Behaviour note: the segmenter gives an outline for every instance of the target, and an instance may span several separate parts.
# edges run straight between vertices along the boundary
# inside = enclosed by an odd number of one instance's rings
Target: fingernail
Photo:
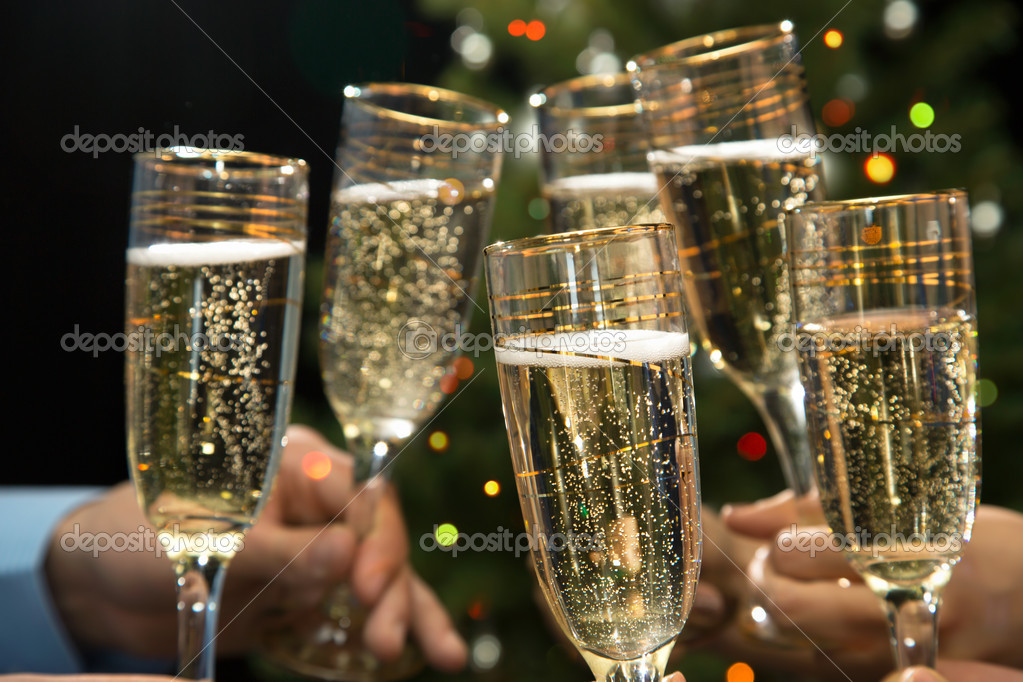
[[[733,513],[735,507],[731,504],[726,504],[721,507],[720,512],[720,516],[723,518],[728,516]]]

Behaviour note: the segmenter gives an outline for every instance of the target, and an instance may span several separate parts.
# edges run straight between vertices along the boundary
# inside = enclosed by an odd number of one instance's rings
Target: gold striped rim
[[[176,147],[158,151],[142,152],[134,155],[135,163],[150,166],[154,172],[197,177],[211,172],[228,173],[233,179],[260,179],[299,174],[304,175],[308,173],[308,164],[301,159],[243,151],[196,149],[184,147]]]
[[[826,213],[865,208],[888,208],[931,201],[952,203],[959,200],[968,201],[968,196],[965,190],[960,188],[953,188],[924,193],[871,197],[846,200],[833,200],[818,202],[809,202],[800,206],[787,209],[786,213],[793,215],[799,215],[805,213]]]
[[[407,83],[366,83],[346,86],[344,90],[347,104],[352,103],[383,118],[421,126],[434,126],[465,131],[482,130],[495,130],[508,122],[509,118],[506,112],[490,102],[454,91],[438,87]],[[464,105],[466,111],[471,111],[479,120],[456,120],[412,114],[375,103],[372,97],[382,95],[396,97],[408,97],[431,103],[459,104]]]
[[[780,44],[794,37],[794,28],[791,22],[785,21],[775,24],[766,24],[721,30],[675,42],[654,50],[634,56],[629,61],[628,69],[637,68],[641,69],[655,67],[669,63],[685,62],[691,64],[699,64],[763,50]]]
[[[634,96],[625,101],[609,104],[596,104],[564,107],[553,102],[560,96],[570,94],[582,94],[594,93],[598,99],[601,92],[609,93],[618,88],[622,88],[633,93],[631,77],[625,72],[614,74],[594,74],[577,77],[548,87],[537,93],[546,99],[533,107],[555,117],[577,116],[590,118],[638,116]]]
[[[582,303],[569,304],[518,311],[513,314],[500,315],[496,314],[491,317],[495,320],[516,320],[535,319],[553,316],[555,313],[563,311],[582,312],[590,310],[608,310],[618,307],[657,300],[658,299],[681,298],[681,292],[667,292],[669,293],[648,294],[636,296]],[[683,314],[678,311],[668,313],[658,314],[658,317],[672,317]]]
[[[547,250],[564,250],[584,245],[591,248],[603,245],[621,237],[641,236],[661,232],[674,232],[674,226],[667,223],[651,223],[626,226],[608,227],[535,236],[491,244],[484,249],[484,253],[487,257],[517,253],[524,256],[534,255]]]

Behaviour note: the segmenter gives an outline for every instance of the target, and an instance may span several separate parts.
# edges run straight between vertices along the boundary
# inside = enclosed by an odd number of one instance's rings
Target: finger
[[[292,425],[287,430],[288,442],[282,454],[278,477],[265,514],[294,524],[312,524],[335,520],[354,495],[354,462],[351,456],[335,447],[319,433],[307,427]]]
[[[769,563],[764,562],[763,572],[752,589],[762,588],[762,601],[776,624],[791,634],[805,637],[821,648],[854,648],[859,643],[873,640],[888,641],[884,615],[877,599],[865,585],[851,583],[845,588],[834,580],[811,581],[795,580],[778,574]]]
[[[665,682],[685,682],[685,679],[681,672],[671,673],[666,679],[665,677]]]
[[[727,527],[735,532],[761,539],[771,539],[782,529],[796,524],[798,515],[794,496],[791,490],[785,490],[772,497],[750,504],[725,505],[721,511],[721,517]]]
[[[945,677],[941,676],[935,671],[929,668],[919,667],[912,667],[901,671],[897,671],[885,677],[883,682],[948,682]],[[998,682],[998,678],[985,678],[983,682]],[[957,682],[966,682],[961,681],[957,678]]]
[[[272,525],[260,527],[257,523],[244,540],[245,544],[232,563],[229,583],[262,592],[264,606],[291,608],[309,607],[315,604],[329,587],[345,579],[349,574],[356,550],[356,538],[351,529],[342,525],[291,527]]]
[[[937,667],[944,677],[955,682],[1023,682],[1023,670],[993,665],[985,663],[970,661],[948,660],[940,660]],[[918,682],[917,678],[913,678],[913,682]],[[945,678],[936,678],[943,682]]]
[[[801,580],[816,580],[843,579],[859,582],[859,576],[852,568],[842,551],[844,538],[831,533],[829,528],[822,526],[811,526],[780,532],[771,546],[770,562],[775,571],[790,578]]]
[[[376,506],[375,521],[371,530],[359,545],[352,570],[351,579],[353,589],[356,595],[364,604],[373,605],[379,598],[385,587],[394,580],[405,566],[409,553],[407,533],[395,493],[392,487],[388,486],[381,496]]]
[[[418,575],[412,573],[410,577],[411,583],[412,611],[412,626],[414,634],[430,665],[443,672],[454,673],[463,668],[466,664],[468,653],[467,645],[457,632],[447,612],[434,593]]]
[[[405,569],[385,589],[366,620],[365,637],[367,644],[371,651],[383,660],[392,660],[400,654],[404,646],[411,616],[411,586],[409,578],[409,569]]]

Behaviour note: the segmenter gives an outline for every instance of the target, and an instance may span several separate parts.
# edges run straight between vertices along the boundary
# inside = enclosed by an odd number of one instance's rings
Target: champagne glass
[[[475,288],[490,224],[501,159],[498,132],[509,117],[492,104],[441,88],[408,84],[367,84],[346,87],[326,255],[320,330],[320,363],[325,392],[356,462],[356,480],[362,489],[344,513],[348,522],[362,535],[369,529],[389,466],[414,432],[434,415],[450,387],[451,367],[472,311]],[[385,662],[375,658],[362,642],[361,627],[367,613],[345,584],[324,604],[322,621],[297,630],[278,633],[271,643],[270,656],[291,669],[327,680],[403,679],[422,667],[421,657],[410,644],[397,661]]]
[[[628,65],[636,86],[650,144],[649,162],[657,178],[661,205],[669,221],[676,224],[689,311],[711,363],[733,381],[757,407],[771,436],[788,487],[796,494],[802,522],[816,521],[816,502],[801,388],[795,354],[782,352],[778,341],[791,331],[788,273],[785,264],[785,239],[777,218],[784,209],[824,198],[818,157],[782,137],[816,133],[792,22],[731,29],[684,40],[633,58]],[[751,592],[739,615],[739,623],[757,638],[802,646],[802,639],[788,640],[769,616],[759,593]],[[749,569],[757,573],[767,555],[760,552]]]
[[[486,249],[487,282],[500,384],[519,496],[539,583],[557,622],[587,662],[599,682],[652,682],[662,679],[668,656],[691,610],[699,571],[701,551],[698,462],[688,340],[674,228],[662,224],[578,231],[495,244]]]
[[[136,156],[127,267],[127,333],[133,340],[126,353],[127,433],[131,470],[139,502],[176,570],[179,620],[178,677],[212,680],[219,597],[226,569],[267,498],[285,438],[294,380],[304,264],[308,187],[306,162],[251,153],[177,148]]]
[[[550,204],[549,225],[552,233],[620,225],[665,222],[658,202],[656,182],[647,163],[647,142],[635,100],[635,93],[628,73],[583,76],[551,86],[531,96],[530,101],[538,113],[541,142],[542,194]]]
[[[975,398],[977,364],[976,317],[967,194],[956,191],[806,205],[789,211],[785,218],[790,252],[795,337],[821,499],[826,518],[855,570],[884,602],[888,614],[893,649],[899,667],[936,664],[936,625],[941,594],[972,530],[979,482],[979,410]]]

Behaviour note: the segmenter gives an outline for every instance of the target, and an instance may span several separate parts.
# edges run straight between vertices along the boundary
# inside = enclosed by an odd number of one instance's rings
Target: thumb
[[[755,538],[770,539],[783,529],[797,523],[798,516],[795,498],[791,490],[785,490],[772,497],[749,504],[725,505],[721,510],[721,517],[726,526],[732,531]]]
[[[894,672],[887,676],[882,682],[948,682],[946,678],[929,668],[919,667],[913,667],[900,671]]]

